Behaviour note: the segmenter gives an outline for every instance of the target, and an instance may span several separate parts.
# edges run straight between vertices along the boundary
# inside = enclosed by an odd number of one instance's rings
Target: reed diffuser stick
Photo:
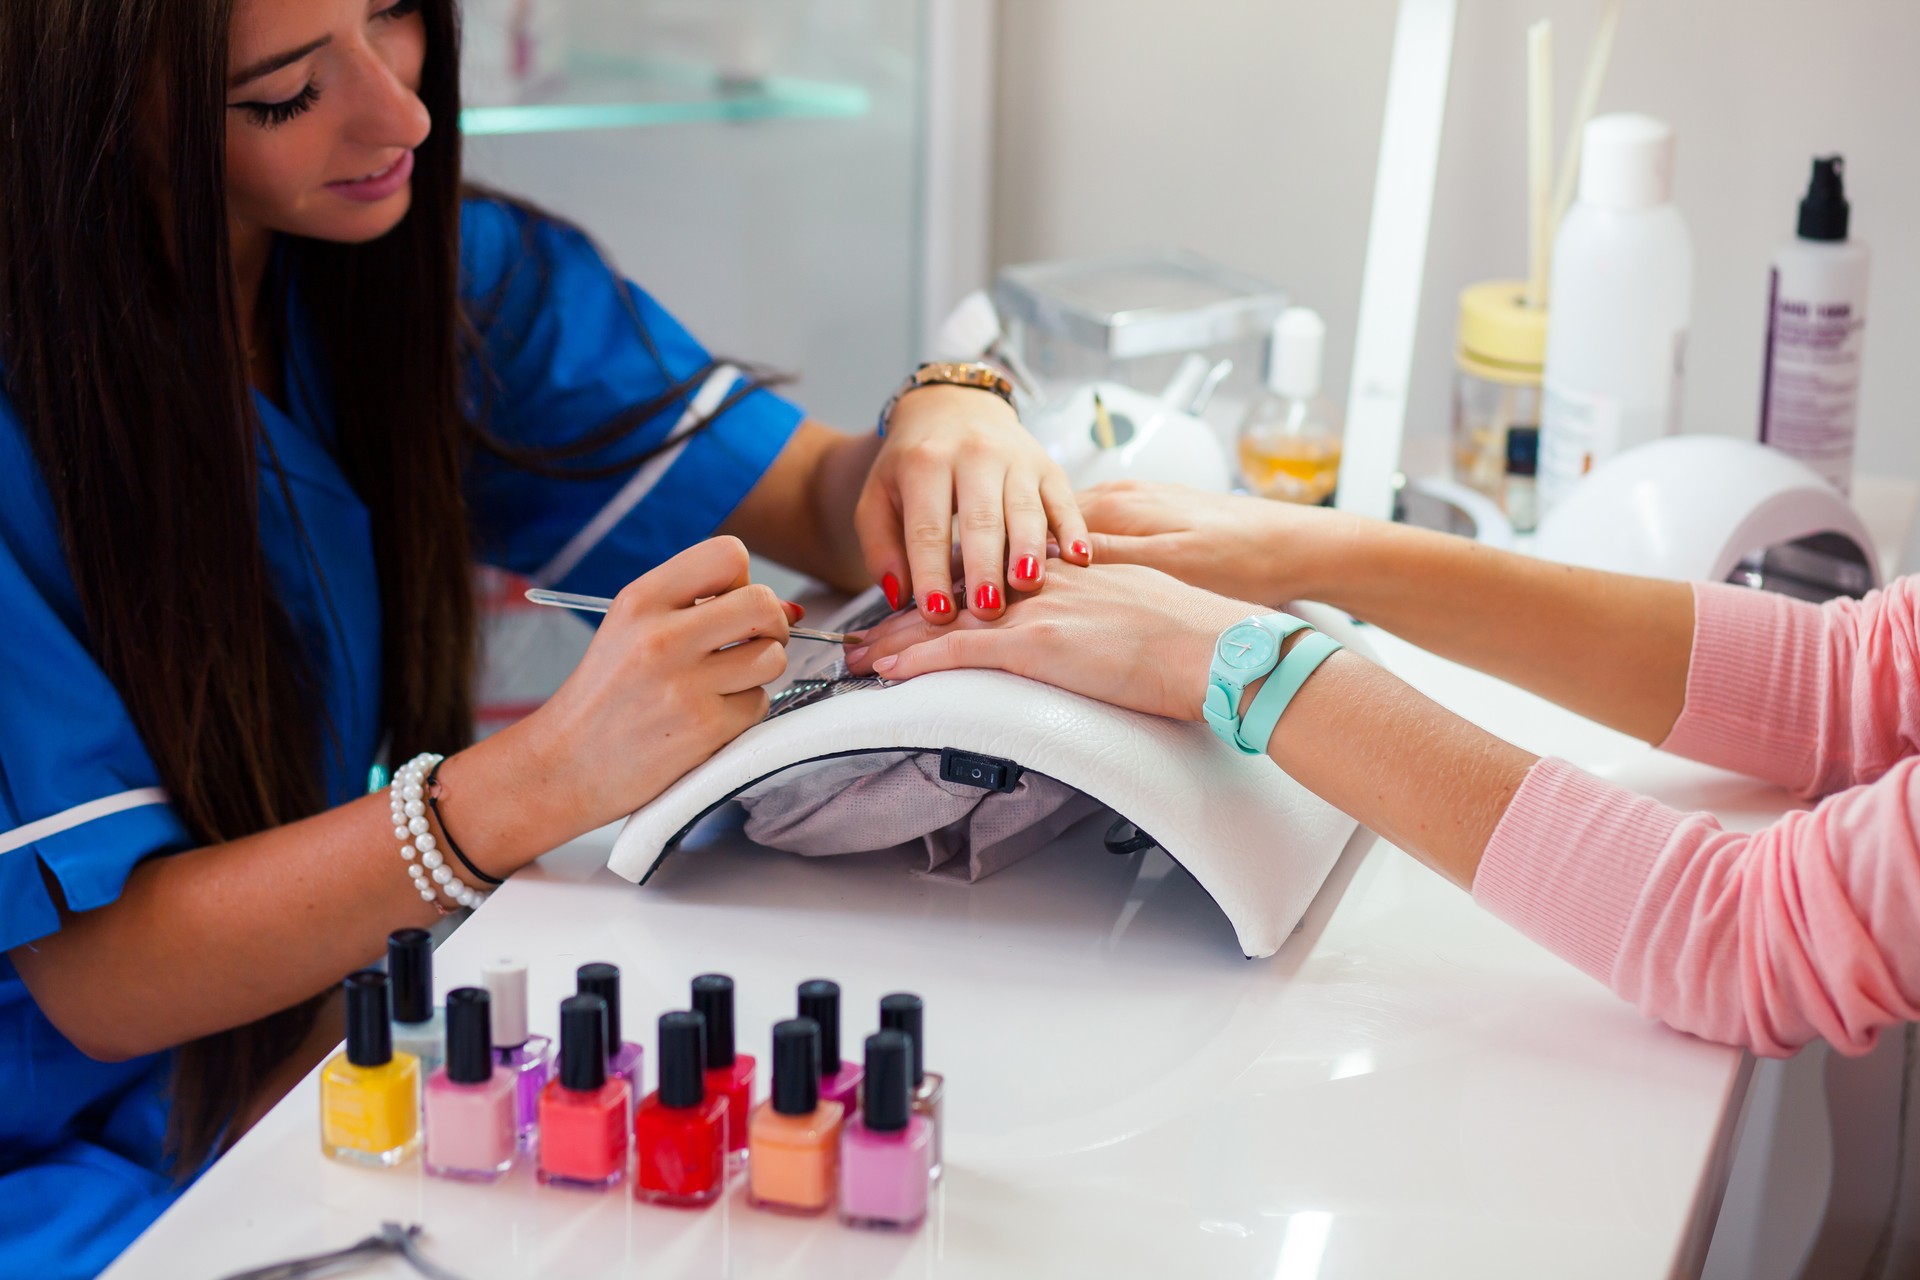
[[[1567,138],[1556,188],[1549,231],[1556,230],[1573,200],[1577,181],[1584,129],[1597,108],[1599,96],[1606,77],[1620,16],[1620,0],[1604,0],[1600,21],[1591,47],[1575,109],[1569,122]]]
[[[1529,271],[1525,303],[1534,309],[1548,306],[1549,268],[1553,235],[1552,188],[1552,22],[1543,19],[1530,26],[1527,33],[1528,182]]]

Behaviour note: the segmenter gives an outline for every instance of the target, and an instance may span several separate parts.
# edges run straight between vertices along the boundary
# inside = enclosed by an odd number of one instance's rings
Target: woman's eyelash
[[[391,19],[397,19],[406,17],[418,11],[422,6],[423,0],[396,0],[396,2],[380,12],[378,16]]]
[[[263,128],[272,129],[284,124],[310,109],[320,94],[315,83],[310,81],[295,97],[278,102],[268,103],[253,102],[236,104],[244,109],[255,124]]]

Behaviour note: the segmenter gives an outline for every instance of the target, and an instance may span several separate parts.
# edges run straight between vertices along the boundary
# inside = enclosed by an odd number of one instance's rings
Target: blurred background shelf
[[[864,118],[873,108],[872,93],[860,84],[784,76],[768,76],[742,81],[731,80],[709,65],[571,51],[567,57],[565,77],[547,94],[516,104],[469,106],[461,112],[461,132],[471,137],[653,127],[710,122]]]

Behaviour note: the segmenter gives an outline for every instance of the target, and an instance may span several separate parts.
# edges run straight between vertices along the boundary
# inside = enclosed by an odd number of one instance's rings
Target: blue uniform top
[[[49,870],[76,912],[114,902],[136,863],[192,844],[115,689],[90,655],[49,498],[12,409],[0,395],[0,612],[9,627],[0,686],[0,1276],[95,1276],[177,1194],[163,1159],[168,1054],[109,1064],[86,1058],[43,1016],[4,952],[59,929],[41,868]],[[492,431],[519,445],[552,445],[572,439],[706,367],[708,353],[648,295],[614,275],[581,234],[498,201],[468,200],[462,214],[462,296],[493,301],[483,336],[488,373],[471,377]],[[606,594],[716,530],[763,474],[800,423],[800,410],[767,391],[750,391],[713,424],[635,471],[597,482],[547,480],[478,455],[467,481],[475,548],[482,561],[572,590]],[[315,357],[300,320],[297,280],[290,282],[285,387],[290,413],[254,398],[318,564],[309,563],[277,483],[259,484],[262,541],[281,600],[315,654],[337,746],[324,762],[329,805],[361,794],[381,736],[380,606],[367,510],[337,465]],[[594,463],[664,440],[738,388],[738,374],[725,368]],[[653,341],[651,352],[633,321],[629,297]]]

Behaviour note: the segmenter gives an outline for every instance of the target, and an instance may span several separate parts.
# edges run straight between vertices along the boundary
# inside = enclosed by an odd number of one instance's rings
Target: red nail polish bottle
[[[661,1087],[643,1101],[633,1120],[636,1153],[635,1196],[642,1201],[675,1206],[701,1206],[718,1199],[725,1189],[728,1164],[729,1101],[725,1095],[707,1091],[705,1083],[705,1020],[699,1013],[679,1011],[660,1016],[658,1066]]]
[[[542,1091],[538,1108],[540,1132],[537,1175],[539,1182],[602,1190],[619,1182],[625,1171],[632,1106],[626,1081],[608,1077],[604,1039],[606,1004],[598,995],[577,995],[562,1001],[560,1070]]]
[[[998,588],[994,583],[981,583],[975,594],[975,606],[977,610],[985,611],[999,608],[1001,604],[1001,596]]]
[[[731,978],[718,974],[703,974],[692,980],[692,1008],[704,1017],[706,1029],[705,1086],[708,1092],[727,1097],[729,1120],[728,1149],[731,1162],[736,1166],[745,1164],[748,1134],[746,1121],[753,1102],[756,1061],[751,1055],[735,1053],[734,1006],[734,984]]]

